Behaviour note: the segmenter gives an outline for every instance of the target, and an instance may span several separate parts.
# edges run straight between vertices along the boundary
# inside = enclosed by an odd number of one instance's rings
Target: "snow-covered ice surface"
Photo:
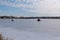
[[[9,20],[3,19],[5,20],[0,20],[0,32],[2,32],[3,36],[7,37],[14,40],[60,40],[60,20],[54,19],[55,20],[51,19],[40,19],[43,21],[39,22],[35,21],[37,20],[29,20],[31,19],[27,20],[23,20],[19,19],[21,20],[16,20],[13,22],[12,22]]]
[[[8,37],[10,40],[10,38],[14,40],[47,40],[48,38],[46,37],[48,37],[47,33],[41,32],[42,33],[37,32],[33,32],[21,31],[9,28],[1,28],[0,31],[1,32],[5,35],[4,36]]]

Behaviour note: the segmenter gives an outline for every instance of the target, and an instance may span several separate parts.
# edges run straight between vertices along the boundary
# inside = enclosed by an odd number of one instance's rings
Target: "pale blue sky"
[[[0,15],[8,15],[21,16],[60,16],[60,1],[58,0],[0,0]]]

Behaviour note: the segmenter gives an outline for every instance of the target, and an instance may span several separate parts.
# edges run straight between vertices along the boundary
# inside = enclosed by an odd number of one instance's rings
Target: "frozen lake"
[[[10,36],[13,35],[14,38],[17,38],[15,40],[60,40],[60,19],[41,19],[41,21],[39,22],[36,19],[18,19],[18,20],[16,19],[12,23],[11,20],[8,19],[0,19],[0,31],[4,33],[7,33],[6,35],[10,35]],[[18,36],[18,37],[15,36]],[[11,33],[11,32],[13,32]],[[11,31],[12,30],[12,31]]]

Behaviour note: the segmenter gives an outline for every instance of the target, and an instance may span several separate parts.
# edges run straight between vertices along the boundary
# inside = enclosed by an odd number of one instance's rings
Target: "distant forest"
[[[60,19],[60,17],[42,17],[44,16],[40,17],[23,17],[11,16],[0,16],[0,19],[38,19],[36,18],[43,19]]]

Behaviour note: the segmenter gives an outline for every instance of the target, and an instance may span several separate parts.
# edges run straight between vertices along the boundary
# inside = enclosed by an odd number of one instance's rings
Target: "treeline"
[[[23,17],[11,16],[0,16],[0,19],[38,19],[36,18],[45,19],[60,19],[60,17]]]

